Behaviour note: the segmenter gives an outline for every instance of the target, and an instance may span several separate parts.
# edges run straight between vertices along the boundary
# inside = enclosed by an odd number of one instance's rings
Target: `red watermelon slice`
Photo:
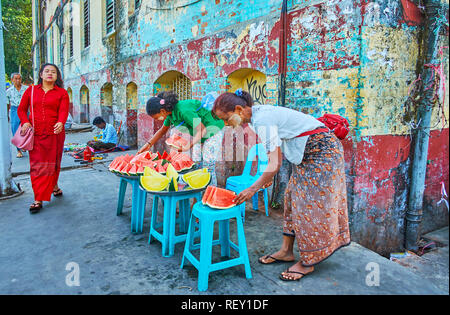
[[[236,193],[232,191],[225,189],[220,188],[213,186],[208,186],[202,199],[202,202],[212,208],[219,209],[228,209],[237,205],[232,201],[236,198]]]
[[[135,164],[131,164],[130,163],[131,167],[128,172],[129,175],[132,176],[137,176],[137,172],[138,168]]]
[[[166,144],[175,148],[178,149],[182,147],[187,145],[189,142],[188,140],[178,135],[174,135],[172,136],[166,140]]]

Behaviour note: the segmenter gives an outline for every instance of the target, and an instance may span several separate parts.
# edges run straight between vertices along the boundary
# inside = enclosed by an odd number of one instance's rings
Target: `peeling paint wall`
[[[286,106],[318,117],[327,112],[337,113],[347,118],[351,125],[351,135],[344,141],[352,238],[363,245],[385,254],[403,247],[404,218],[408,203],[411,157],[411,131],[414,126],[415,109],[406,104],[413,84],[421,70],[420,60],[423,56],[422,27],[413,21],[406,22],[402,0],[288,0]],[[153,121],[145,112],[146,100],[162,87],[157,80],[168,71],[178,71],[191,81],[193,98],[200,99],[207,93],[213,91],[222,92],[245,86],[248,73],[241,69],[254,69],[262,74],[258,79],[265,77],[265,86],[255,84],[263,90],[266,104],[277,104],[279,93],[278,73],[281,0],[182,0],[166,2],[143,0],[140,8],[129,8],[129,0],[116,0],[115,32],[105,36],[103,1],[91,1],[91,46],[87,49],[81,49],[79,0],[73,0],[74,24],[74,56],[63,65],[66,87],[72,88],[75,120],[80,118],[80,89],[85,84],[90,90],[90,118],[101,114],[101,89],[106,82],[113,85],[112,106],[115,120],[128,124],[125,139],[131,139],[130,126],[137,125],[137,145],[141,145],[161,127],[161,123]],[[433,116],[426,184],[423,231],[428,231],[448,224],[448,211],[436,204],[441,197],[439,191],[441,181],[449,188],[448,169],[448,124],[444,124],[442,113],[449,119],[448,94],[449,81],[447,76],[447,97],[443,111],[434,110]],[[135,101],[136,119],[127,114],[127,85],[133,81],[138,87]],[[239,165],[231,172],[232,167],[222,165],[220,171],[224,178],[239,171]],[[443,50],[442,60],[448,74],[448,48]],[[448,26],[442,36],[441,48],[448,46]],[[236,140],[235,145],[247,145],[248,140]],[[49,5],[58,1],[50,0]]]

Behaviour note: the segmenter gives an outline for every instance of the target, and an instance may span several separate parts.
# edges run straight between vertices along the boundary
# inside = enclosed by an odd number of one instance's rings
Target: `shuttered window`
[[[90,9],[89,0],[83,0],[83,10],[84,30],[84,48],[85,48],[89,47],[90,43]]]
[[[68,44],[69,56],[70,58],[73,57],[73,22],[72,1],[69,6],[69,19],[68,38]]]
[[[106,34],[110,34],[110,33],[114,32],[115,28],[114,26],[115,14],[115,7],[114,0],[106,0]]]

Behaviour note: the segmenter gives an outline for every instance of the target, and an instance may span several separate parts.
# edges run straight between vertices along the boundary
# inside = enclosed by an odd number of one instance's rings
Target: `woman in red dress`
[[[63,87],[63,83],[60,71],[56,65],[47,63],[42,66],[39,72],[39,76],[38,85],[34,86],[33,97],[31,97],[32,87],[29,87],[24,94],[18,109],[18,113],[22,126],[22,132],[24,132],[29,128],[34,127],[34,143],[33,150],[29,151],[30,165],[30,176],[35,200],[30,207],[30,213],[37,213],[43,207],[43,201],[49,201],[53,192],[54,197],[62,196],[62,191],[58,185],[58,181],[64,145],[65,136],[64,125],[68,117],[69,99],[68,93]],[[30,105],[33,98],[33,108]],[[30,111],[30,117],[26,114]],[[34,121],[34,126],[30,123]]]

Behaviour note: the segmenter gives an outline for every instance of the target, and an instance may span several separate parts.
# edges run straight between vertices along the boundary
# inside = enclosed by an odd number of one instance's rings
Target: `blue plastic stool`
[[[250,187],[262,174],[267,167],[268,163],[268,157],[264,147],[262,144],[255,144],[249,151],[245,165],[242,175],[238,176],[232,176],[227,179],[226,184],[226,189],[234,191],[237,194]],[[261,189],[258,191],[263,193],[266,216],[270,215],[269,214],[268,201],[268,192],[267,188]],[[255,176],[250,175],[253,161],[257,156],[258,158],[257,170]],[[258,193],[253,196],[252,200],[253,204],[253,209],[257,211],[258,209]],[[245,222],[245,202],[240,205],[242,217]]]
[[[152,238],[155,238],[162,243],[162,255],[165,257],[170,257],[174,255],[175,244],[182,242],[186,240],[190,214],[190,198],[196,198],[199,202],[202,198],[201,192],[197,192],[178,194],[164,195],[153,194],[149,192],[146,193],[153,195],[153,204],[148,244],[152,243]],[[160,198],[163,202],[164,206],[163,222],[157,222],[158,203]],[[184,233],[185,234],[175,235],[175,227],[178,222],[179,226],[179,232]],[[176,218],[176,205],[179,201],[179,219]],[[162,234],[157,231],[162,225],[163,230]]]
[[[199,202],[194,205],[191,217],[181,265],[181,270],[184,265],[185,258],[189,260],[196,268],[199,274],[198,279],[198,291],[207,291],[208,285],[209,273],[215,271],[243,264],[245,268],[246,279],[252,278],[250,265],[245,237],[243,224],[240,210],[238,206],[228,209],[220,210],[212,209]],[[221,245],[221,256],[230,257],[230,247],[234,249],[239,253],[239,257],[216,263],[212,263],[212,245]],[[237,226],[238,245],[234,244],[230,239],[229,224],[231,218],[236,218]],[[219,240],[213,240],[214,225],[215,221],[219,221]],[[190,251],[200,249],[200,260],[196,259]],[[200,233],[200,244],[194,244],[194,240]],[[199,218],[199,224],[196,223],[196,218]],[[195,230],[198,225],[198,231]]]
[[[134,179],[128,178],[120,177],[120,183],[119,190],[117,211],[117,215],[122,215],[124,200],[127,184],[130,184],[132,188],[132,201],[131,224],[131,232],[137,234],[142,233],[143,229],[143,224],[145,208],[146,200],[146,193],[140,189],[139,184],[139,177],[133,178]]]

